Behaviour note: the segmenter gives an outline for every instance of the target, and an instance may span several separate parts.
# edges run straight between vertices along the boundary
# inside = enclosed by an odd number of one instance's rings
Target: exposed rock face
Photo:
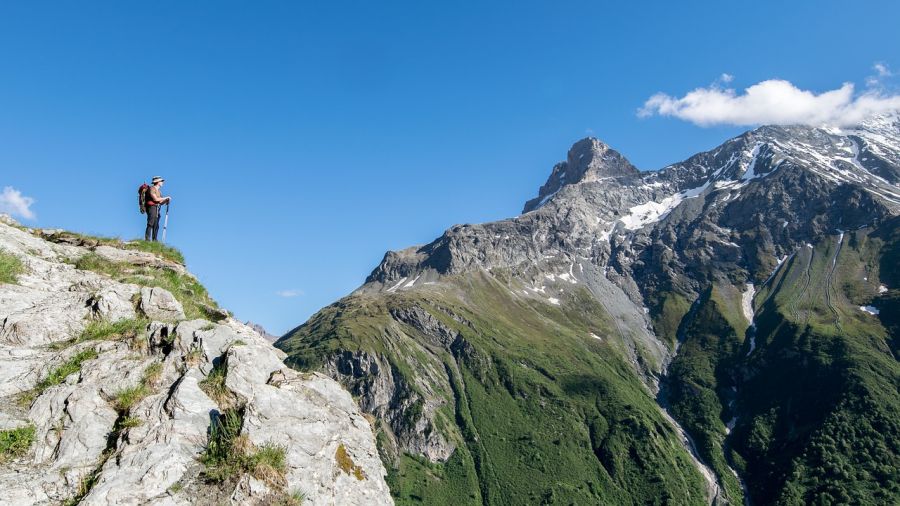
[[[434,387],[425,380],[420,381],[421,388],[413,389],[402,376],[397,374],[384,358],[361,352],[354,353],[346,351],[331,358],[324,367],[324,372],[346,385],[359,400],[360,408],[387,421],[391,445],[386,453],[396,455],[399,449],[417,455],[421,455],[434,462],[447,461],[456,446],[449,443],[443,435],[434,429],[434,411],[445,402],[433,394]]]
[[[182,305],[174,298],[170,292],[158,287],[141,287],[140,309],[148,318],[160,321],[178,321],[186,319]]]
[[[33,426],[33,441],[25,452],[0,461],[0,503],[14,505],[55,504],[74,498],[87,505],[268,504],[301,492],[306,504],[392,504],[371,427],[349,394],[335,381],[321,374],[302,374],[285,367],[282,354],[254,330],[229,318],[218,324],[203,320],[186,320],[181,302],[163,288],[122,283],[100,274],[75,268],[71,263],[91,251],[113,262],[167,269],[171,263],[149,254],[69,241],[54,243],[5,222],[0,224],[0,249],[19,258],[27,271],[13,284],[0,285],[0,431]],[[267,474],[250,468],[219,484],[206,479],[200,458],[220,413],[238,407],[242,414],[239,429],[245,451],[274,446],[284,457],[283,468]],[[100,322],[133,327],[133,335],[82,335],[87,328],[96,333]],[[222,379],[217,399],[210,398],[211,374]],[[187,275],[182,266],[172,270]]]

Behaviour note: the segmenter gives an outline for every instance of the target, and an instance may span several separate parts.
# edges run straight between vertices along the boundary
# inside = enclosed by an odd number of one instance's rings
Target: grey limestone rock
[[[166,269],[173,267],[152,255],[91,244],[58,231],[49,234],[31,233],[4,219],[0,226],[0,247],[22,259],[27,271],[13,284],[0,285],[0,431],[32,425],[35,437],[27,453],[0,464],[0,504],[20,505],[57,504],[83,494],[81,505],[265,504],[295,490],[305,493],[309,504],[330,505],[392,504],[372,429],[349,394],[337,382],[322,375],[302,375],[284,367],[284,354],[251,328],[228,317],[217,323],[201,320],[186,321],[181,303],[164,289],[117,282],[101,274],[76,269],[68,262],[92,251],[114,261]],[[281,481],[273,484],[244,473],[230,489],[207,484],[199,458],[206,445],[211,424],[226,408],[208,395],[202,385],[217,366],[225,375],[225,387],[244,412],[241,431],[255,448],[269,444],[284,448],[287,466]],[[135,337],[75,341],[91,321],[117,321],[136,318],[135,298],[140,312],[154,320]],[[339,452],[354,462],[347,472],[340,464]]]
[[[164,289],[157,287],[143,287],[140,291],[140,310],[149,318],[164,321],[177,321],[186,319],[182,305],[171,293]]]

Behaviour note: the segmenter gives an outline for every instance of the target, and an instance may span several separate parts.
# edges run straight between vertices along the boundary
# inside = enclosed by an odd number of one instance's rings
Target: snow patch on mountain
[[[703,193],[710,184],[709,180],[701,186],[680,192],[666,198],[659,202],[652,201],[631,207],[628,214],[620,219],[626,229],[631,230],[637,230],[649,224],[657,222],[665,218],[673,210],[685,200],[697,197]]]

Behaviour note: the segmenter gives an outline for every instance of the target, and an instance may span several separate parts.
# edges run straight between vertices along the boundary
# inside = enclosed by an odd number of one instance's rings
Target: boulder
[[[185,313],[181,304],[169,291],[159,287],[144,287],[140,289],[140,309],[149,319],[164,321],[178,321],[186,319]]]

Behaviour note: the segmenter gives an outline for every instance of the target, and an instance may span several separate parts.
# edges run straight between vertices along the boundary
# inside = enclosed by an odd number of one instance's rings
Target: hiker
[[[146,202],[145,200],[147,219],[147,224],[145,234],[145,241],[157,241],[157,237],[159,228],[159,217],[160,213],[159,208],[162,204],[167,204],[171,201],[171,197],[162,197],[160,189],[165,181],[162,177],[157,176],[152,178],[152,184],[146,192]]]

